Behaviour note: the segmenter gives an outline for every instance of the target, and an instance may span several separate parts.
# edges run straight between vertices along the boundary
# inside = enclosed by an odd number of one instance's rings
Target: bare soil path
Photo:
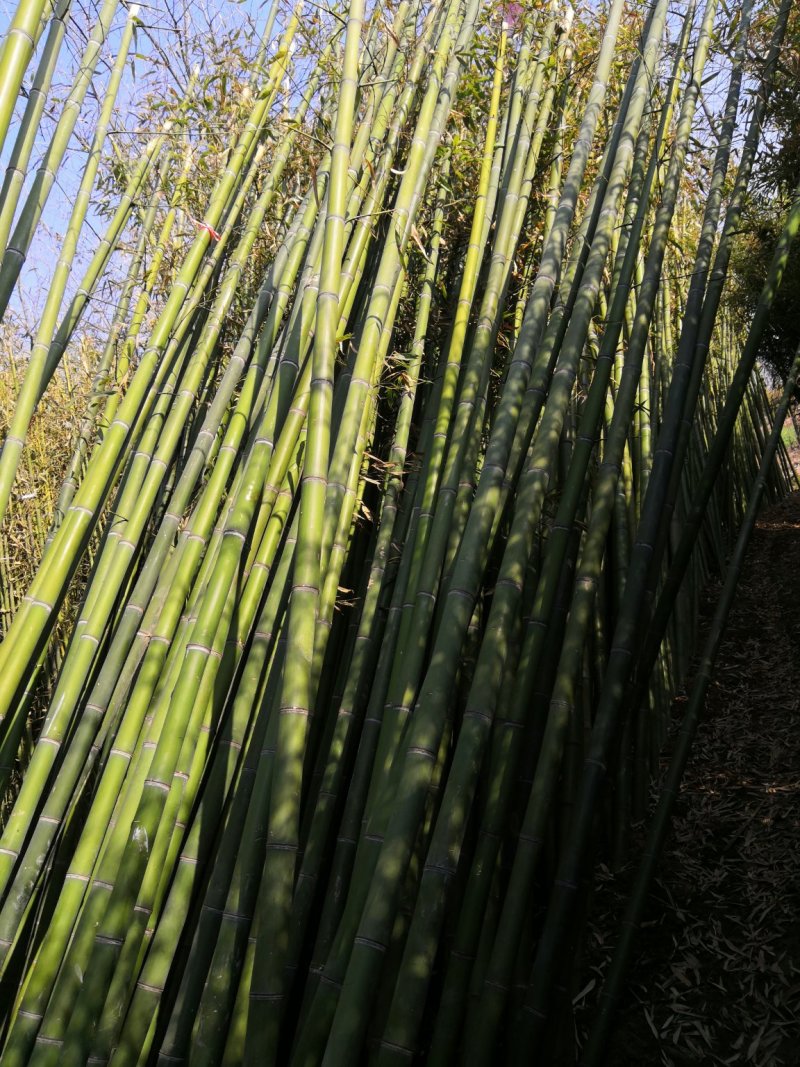
[[[751,542],[735,608],[730,617],[703,720],[684,781],[673,828],[651,895],[625,997],[618,1013],[608,1067],[710,1065],[752,1065],[756,1067],[800,1066],[800,492],[764,512]],[[604,955],[604,929],[613,930],[620,919],[616,916],[595,914],[590,958]]]

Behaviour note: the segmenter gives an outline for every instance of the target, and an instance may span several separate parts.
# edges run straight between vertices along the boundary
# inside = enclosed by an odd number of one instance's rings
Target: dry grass
[[[5,633],[14,607],[27,588],[39,562],[60,488],[72,451],[91,387],[91,352],[85,347],[54,376],[31,424],[9,507],[0,538],[0,582],[2,586],[0,605],[0,635]],[[18,338],[7,333],[0,339],[0,441],[6,434],[25,366],[26,357]]]
[[[0,640],[7,631],[19,602],[28,589],[40,561],[46,538],[53,520],[54,508],[73,450],[92,385],[92,351],[84,346],[54,376],[32,421],[7,512],[0,533]],[[24,766],[51,695],[85,573],[81,571],[74,581],[71,592],[61,610],[29,704],[28,726],[18,758]],[[0,441],[6,435],[25,365],[24,347],[6,331],[0,338]],[[6,796],[0,799],[0,820],[19,784],[19,775],[14,773]]]

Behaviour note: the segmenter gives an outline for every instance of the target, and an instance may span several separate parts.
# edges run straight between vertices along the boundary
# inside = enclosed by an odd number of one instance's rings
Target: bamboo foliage
[[[0,1034],[3,1064],[284,1064],[553,1062],[576,1058],[572,1010],[594,859],[623,863],[631,821],[646,814],[648,783],[667,733],[671,698],[687,676],[701,590],[742,528],[715,627],[718,641],[759,497],[791,488],[756,358],[800,216],[796,194],[755,314],[744,335],[725,305],[727,265],[757,154],[791,0],[783,0],[733,182],[728,182],[754,4],[725,32],[714,0],[670,18],[667,1],[611,0],[600,27],[559,0],[490,6],[475,0],[403,0],[389,8],[352,0],[335,12],[272,3],[213,156],[198,149],[191,125],[215,83],[198,67],[116,185],[106,228],[76,289],[70,287],[137,18],[129,8],[33,346],[9,409],[0,464],[0,612],[0,773],[5,795],[0,836]],[[9,307],[118,6],[105,0],[27,198],[21,198],[71,5],[20,3],[0,55],[4,136],[28,65],[43,41],[0,195],[0,306]],[[59,479],[29,524],[43,550],[24,589],[8,556],[43,412],[91,329],[99,339]],[[584,1061],[599,1062],[631,946],[624,934]],[[711,61],[729,78],[711,143],[696,148],[703,87]],[[668,822],[663,802],[630,912],[636,922]],[[680,775],[717,646],[709,646],[674,774]],[[691,184],[701,155],[710,175],[702,203]],[[106,324],[96,316],[99,291],[115,294]]]
[[[14,416],[5,439],[0,460],[0,522],[6,506],[35,401],[42,392],[42,375],[56,328],[55,322],[66,288],[71,267],[88,207],[103,148],[132,39],[134,21],[138,10],[135,5],[130,11],[121,43],[99,116],[87,162],[74,203],[63,246],[47,297],[23,386],[14,408]]]

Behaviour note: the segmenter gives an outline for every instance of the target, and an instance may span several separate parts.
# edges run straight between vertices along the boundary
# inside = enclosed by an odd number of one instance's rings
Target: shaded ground
[[[619,1012],[608,1066],[716,1064],[773,1067],[800,1064],[800,492],[764,512],[754,536],[716,669],[715,680],[684,782],[673,828],[651,897],[624,1003]],[[603,955],[603,929],[614,930],[614,919],[596,916],[594,950]]]

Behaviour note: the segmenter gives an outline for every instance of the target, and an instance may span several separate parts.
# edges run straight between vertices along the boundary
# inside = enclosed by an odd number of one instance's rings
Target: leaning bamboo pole
[[[734,603],[738,582],[778,447],[793,393],[800,376],[800,351],[792,365],[775,411],[772,429],[762,453],[757,475],[727,568],[723,588],[717,602],[699,665],[695,673],[677,741],[648,831],[647,839],[621,927],[621,933],[604,984],[591,1034],[580,1061],[586,1067],[599,1063],[608,1039],[614,1010],[630,960],[636,933],[640,926],[649,888],[669,829],[672,814],[712,679],[714,666],[724,634],[728,615]]]
[[[86,163],[74,201],[61,251],[50,285],[23,383],[14,408],[14,415],[5,438],[0,459],[0,524],[3,519],[35,403],[42,391],[42,380],[56,328],[57,317],[64,295],[90,200],[132,39],[138,9],[135,4],[129,11],[125,28],[102,104]],[[151,154],[144,157],[150,161]]]
[[[12,21],[0,47],[0,94],[2,101],[0,108],[0,148],[2,148],[13,114],[26,69],[35,49],[36,44],[53,9],[52,0],[22,0],[17,8]]]
[[[3,250],[0,262],[0,319],[4,315],[29,251],[35,230],[38,226],[64,157],[87,92],[90,86],[118,4],[118,0],[105,0],[87,42],[68,96],[62,108],[48,148],[37,170],[34,180],[7,245]],[[2,131],[2,118],[0,114],[0,131]]]
[[[66,263],[57,266],[11,435],[40,445],[37,407],[54,374],[71,376],[74,345],[127,232],[134,250],[99,348],[93,389],[61,490],[24,528],[48,542],[30,589],[11,592],[8,560],[0,561],[8,634],[0,649],[0,764],[8,798],[0,840],[0,977],[4,1064],[287,1063],[514,1062],[572,1056],[571,988],[578,979],[587,879],[596,843],[619,863],[666,731],[670,699],[686,672],[702,586],[726,553],[758,469],[776,497],[787,490],[786,470],[772,465],[763,387],[750,373],[770,301],[762,301],[746,338],[721,298],[735,227],[763,123],[764,102],[756,103],[732,192],[725,186],[749,32],[749,5],[739,24],[705,198],[685,178],[706,62],[723,63],[711,0],[698,21],[687,3],[669,66],[663,50],[673,27],[663,0],[638,11],[614,0],[598,37],[578,12],[548,1],[491,10],[477,0],[403,1],[391,13],[351,0],[342,19],[319,12],[310,56],[300,7],[284,19],[272,4],[244,99],[220,149],[218,178],[197,221],[182,212],[195,175],[185,117],[204,105],[193,86],[135,166],[108,232],[59,325]],[[61,29],[54,22],[35,79],[43,96]],[[67,244],[72,248],[95,176],[88,163]],[[632,716],[625,634],[641,657],[632,689],[644,712]],[[765,100],[789,5],[783,1],[767,63]],[[789,239],[780,243],[768,290],[776,289]],[[605,761],[614,792],[601,802],[599,760]],[[5,466],[31,476],[25,450]],[[732,460],[723,479],[717,461],[730,443]],[[678,597],[678,568],[696,547]],[[671,546],[672,573],[653,562]],[[682,538],[663,514],[687,519]],[[183,247],[182,219],[199,231]],[[648,637],[632,626],[653,614]]]

